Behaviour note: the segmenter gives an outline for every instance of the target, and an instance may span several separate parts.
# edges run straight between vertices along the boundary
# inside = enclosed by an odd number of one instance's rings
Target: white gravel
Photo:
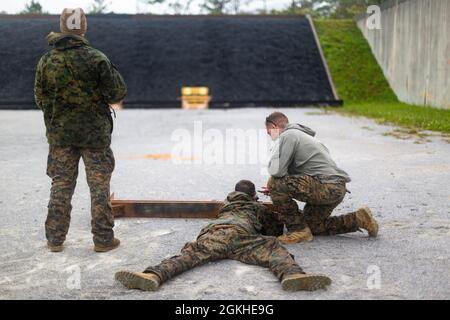
[[[284,291],[269,270],[232,261],[212,263],[185,273],[168,282],[157,292],[128,291],[113,280],[114,273],[121,269],[141,270],[179,252],[184,243],[195,238],[205,221],[177,219],[138,219],[116,220],[116,234],[122,241],[121,248],[105,254],[97,254],[93,252],[90,230],[89,195],[82,164],[73,203],[72,222],[64,253],[48,253],[43,229],[51,181],[45,174],[47,146],[42,115],[37,111],[0,111],[0,118],[0,299],[51,299],[58,298],[89,299],[403,299],[450,299],[450,144],[439,137],[432,137],[430,142],[417,144],[414,139],[402,140],[382,134],[394,129],[363,118],[350,118],[332,114],[321,115],[316,109],[284,109],[292,122],[301,122],[317,130],[319,139],[328,146],[337,163],[350,174],[353,180],[349,187],[352,192],[336,210],[337,215],[369,204],[379,221],[381,228],[379,237],[375,241],[360,233],[329,237],[316,237],[312,243],[288,246],[305,271],[325,273],[334,280],[329,289],[310,293],[289,293]],[[175,129],[183,128],[193,131],[195,121],[202,121],[204,128],[216,128],[224,135],[227,128],[263,129],[263,121],[271,109],[238,109],[234,110],[187,111],[179,110],[125,110],[118,112],[112,146],[116,156],[116,168],[111,187],[119,199],[222,199],[240,178],[252,179],[261,187],[267,178],[261,174],[262,164],[219,165],[175,164],[170,160],[145,160],[144,155],[171,153],[174,143],[170,136]]]

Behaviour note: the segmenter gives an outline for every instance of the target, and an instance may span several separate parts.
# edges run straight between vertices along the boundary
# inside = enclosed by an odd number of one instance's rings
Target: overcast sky
[[[145,0],[108,0],[105,2],[109,3],[108,10],[117,13],[141,13],[150,12],[158,14],[170,14],[174,12],[166,5],[161,5],[149,6],[145,4]],[[94,0],[37,0],[42,6],[44,11],[55,14],[60,14],[63,8],[70,7],[68,8],[80,7],[88,12]],[[260,8],[263,9],[266,3],[268,9],[278,9],[286,7],[292,0],[253,0],[249,5],[241,7],[243,11],[253,11]],[[24,9],[26,4],[32,0],[0,0],[0,10],[12,14],[18,13]],[[203,0],[194,0],[190,8],[190,13],[195,14],[200,13],[199,5]],[[244,3],[248,0],[241,0]]]

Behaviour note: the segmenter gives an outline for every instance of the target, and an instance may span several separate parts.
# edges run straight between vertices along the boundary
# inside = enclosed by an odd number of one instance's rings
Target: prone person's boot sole
[[[145,291],[155,291],[159,288],[159,283],[155,280],[150,279],[143,277],[136,273],[127,271],[120,271],[115,274],[115,279],[125,286],[126,288],[131,289],[139,289]]]
[[[282,286],[283,290],[290,291],[301,291],[299,290],[312,291],[322,289],[331,284],[331,279],[326,276],[322,275],[308,274],[301,274],[288,276],[282,281]]]

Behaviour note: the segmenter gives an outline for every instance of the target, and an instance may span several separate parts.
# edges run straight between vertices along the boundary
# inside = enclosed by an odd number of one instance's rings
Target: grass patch
[[[345,103],[345,108],[333,109],[346,114],[366,116],[367,117],[375,119],[382,123],[390,123],[413,129],[437,131],[448,133],[450,133],[450,110],[438,109],[434,108],[411,105],[398,102],[365,102],[361,103],[355,102]]]
[[[397,102],[397,98],[395,94],[392,90],[375,58],[372,53],[369,45],[359,29],[352,20],[316,20],[315,24],[327,62],[340,98],[347,102],[364,101],[376,101]]]
[[[350,20],[315,20],[315,24],[323,50],[339,96],[344,100],[344,107],[333,109],[346,114],[365,116],[383,123],[390,123],[401,126],[421,130],[429,130],[450,133],[450,110],[411,105],[399,102],[372,53],[369,45],[354,21]]]

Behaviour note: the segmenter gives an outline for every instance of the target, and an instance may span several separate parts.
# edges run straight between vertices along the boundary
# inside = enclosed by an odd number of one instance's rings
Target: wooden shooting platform
[[[217,218],[220,209],[223,205],[223,201],[173,201],[151,200],[121,200],[111,199],[114,217],[119,218],[185,218],[190,219],[194,218],[205,219],[212,219]],[[262,204],[272,208],[272,203],[266,202]]]

